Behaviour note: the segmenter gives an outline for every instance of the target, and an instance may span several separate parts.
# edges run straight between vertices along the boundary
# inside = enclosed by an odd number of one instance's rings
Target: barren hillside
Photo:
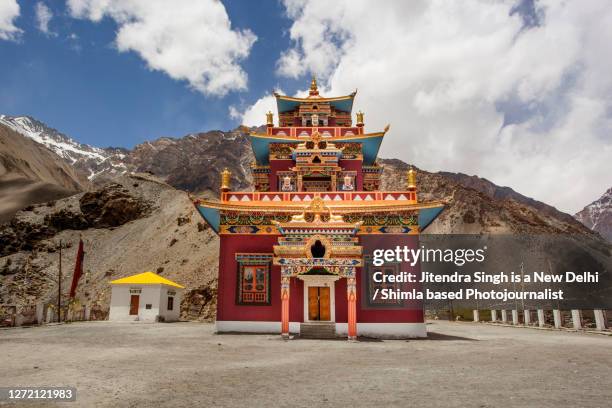
[[[92,192],[79,194],[48,204],[36,205],[26,211],[19,212],[14,220],[0,228],[0,273],[3,283],[0,289],[0,303],[21,305],[54,300],[56,295],[60,240],[66,247],[62,252],[64,278],[62,286],[68,291],[75,262],[78,240],[82,234],[85,252],[83,277],[79,286],[77,296],[81,301],[108,307],[110,294],[109,280],[145,271],[154,271],[187,287],[188,295],[182,308],[184,316],[194,319],[212,317],[215,309],[218,240],[213,232],[203,224],[187,194],[147,175],[131,175],[118,178],[104,187]]]
[[[39,203],[58,198],[69,196],[85,189],[88,184],[86,179],[80,176],[72,166],[42,145],[20,134],[5,126],[0,125],[0,223],[8,220],[14,215],[16,211],[32,203]]]

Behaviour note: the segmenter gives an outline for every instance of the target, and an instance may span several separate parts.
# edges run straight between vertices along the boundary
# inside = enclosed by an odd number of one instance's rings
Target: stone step
[[[321,339],[328,339],[336,337],[335,323],[331,322],[310,322],[306,323],[301,323],[300,328],[300,337],[304,338]]]

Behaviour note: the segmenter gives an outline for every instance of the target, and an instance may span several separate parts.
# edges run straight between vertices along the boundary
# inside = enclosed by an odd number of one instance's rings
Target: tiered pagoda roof
[[[313,77],[308,96],[303,98],[285,96],[275,93],[279,119],[278,127],[273,122],[273,113],[267,113],[267,126],[265,132],[250,132],[249,137],[255,158],[252,170],[263,182],[252,192],[230,192],[230,174],[224,172],[220,201],[196,200],[196,207],[217,233],[221,230],[222,214],[270,214],[279,214],[283,217],[299,214],[314,201],[320,200],[335,215],[351,218],[354,214],[394,214],[405,220],[415,214],[414,226],[398,221],[405,227],[402,231],[421,231],[435,219],[445,206],[439,202],[418,203],[416,191],[416,173],[412,174],[406,191],[375,191],[378,187],[378,181],[368,185],[366,191],[356,191],[353,184],[348,192],[335,186],[342,184],[342,177],[355,178],[354,173],[363,174],[363,180],[379,180],[383,168],[377,165],[376,160],[382,140],[389,129],[388,124],[382,132],[364,133],[363,113],[357,113],[357,122],[353,125],[351,114],[356,91],[348,95],[328,98],[320,95],[316,81]],[[331,171],[332,181],[328,191],[304,191],[301,178],[296,189],[293,183],[293,175],[313,177],[309,173],[316,173],[320,175],[314,177],[329,177]],[[274,191],[282,177],[288,179],[290,190]],[[339,160],[347,160],[359,163],[359,167],[342,168]],[[285,166],[281,169],[271,166],[272,160]],[[359,186],[366,187],[366,183],[361,181]],[[290,159],[294,165],[286,164]],[[362,230],[372,231],[363,226]]]

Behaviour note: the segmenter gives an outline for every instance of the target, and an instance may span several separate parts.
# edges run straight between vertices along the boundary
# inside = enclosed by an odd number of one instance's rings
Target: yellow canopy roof
[[[163,284],[179,288],[184,288],[184,287],[157,274],[149,271],[119,279],[109,282],[112,284]]]

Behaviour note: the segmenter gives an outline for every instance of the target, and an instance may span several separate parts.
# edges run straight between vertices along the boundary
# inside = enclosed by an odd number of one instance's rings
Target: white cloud
[[[275,114],[274,121],[278,125],[278,121],[276,99],[272,94],[268,94],[259,99],[256,103],[247,107],[241,111],[235,106],[229,106],[229,114],[232,119],[240,119],[242,125],[249,126],[259,126],[266,123],[266,114],[269,110]],[[306,97],[308,94],[308,89],[297,91],[293,96],[300,97]],[[275,91],[282,95],[286,93],[281,89],[279,89]],[[325,88],[319,87],[320,91],[325,92]]]
[[[536,3],[539,25],[525,25],[521,15],[512,11],[515,5],[507,2],[390,1],[380,2],[374,7],[365,0],[327,2],[286,0],[287,15],[294,20],[290,31],[293,47],[283,52],[278,62],[278,74],[290,77],[299,77],[310,72],[316,72],[329,87],[328,95],[341,95],[359,89],[355,106],[366,113],[366,127],[373,132],[388,123],[393,124],[381,150],[381,157],[396,157],[428,170],[459,171],[484,177],[572,213],[595,199],[612,184],[609,164],[612,160],[612,57],[608,49],[612,38],[612,9],[607,1],[571,2],[544,1]],[[251,117],[252,109],[246,109],[244,117]],[[257,118],[261,124],[264,118],[258,112]],[[254,109],[263,104],[260,99]]]
[[[230,105],[228,109],[230,118],[235,119],[242,119],[244,113],[239,111],[239,110],[236,106],[232,105]]]
[[[14,25],[14,21],[20,14],[20,9],[19,5],[16,0],[2,0],[0,3],[0,40],[14,40],[22,31]]]
[[[42,32],[48,35],[54,35],[56,34],[49,30],[49,24],[54,15],[47,5],[42,2],[37,2],[35,8],[35,16],[37,24],[38,29]]]
[[[150,69],[163,71],[176,80],[186,80],[195,89],[205,94],[222,96],[231,91],[247,89],[247,76],[239,64],[241,60],[247,57],[256,37],[250,30],[234,30],[222,2],[214,0],[188,0],[176,1],[154,0],[141,1],[137,0],[67,0],[71,16],[78,18],[86,18],[96,22],[105,17],[110,17],[119,25],[115,42],[118,50],[124,52],[133,51],[139,54],[147,63]]]
[[[258,100],[256,103],[250,106],[245,111],[240,111],[236,106],[229,106],[229,114],[232,119],[240,119],[242,125],[249,126],[259,126],[266,123],[266,118],[265,114],[269,111],[276,112],[276,101],[273,95],[267,95]],[[275,123],[278,123],[276,116],[275,118]]]

